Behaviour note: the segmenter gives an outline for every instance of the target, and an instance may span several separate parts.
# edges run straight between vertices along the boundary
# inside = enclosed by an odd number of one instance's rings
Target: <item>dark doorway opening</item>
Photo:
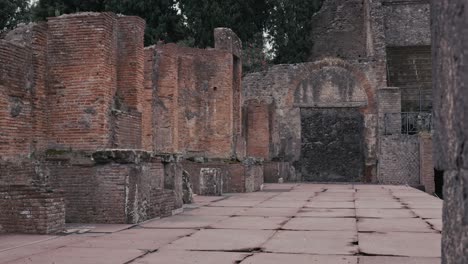
[[[301,157],[301,168],[304,181],[313,182],[359,182],[362,178],[364,170],[363,140],[364,124],[363,117],[358,108],[301,108],[301,115],[302,136]]]
[[[443,188],[444,178],[443,180],[444,175],[444,171],[434,169],[434,174],[435,188],[435,192],[438,197],[442,199],[443,199]]]

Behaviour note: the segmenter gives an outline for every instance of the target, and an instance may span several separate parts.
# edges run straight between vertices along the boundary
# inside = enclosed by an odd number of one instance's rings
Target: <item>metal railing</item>
[[[427,112],[403,112],[399,113],[384,113],[384,132],[386,135],[397,134],[401,134],[412,135],[417,134],[421,132],[429,132],[433,129],[432,114]]]

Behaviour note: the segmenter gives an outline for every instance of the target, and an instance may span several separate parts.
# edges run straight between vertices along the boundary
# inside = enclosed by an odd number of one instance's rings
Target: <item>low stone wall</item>
[[[380,139],[380,151],[379,164],[378,183],[383,184],[406,184],[415,186],[420,184],[419,176],[420,166],[419,142],[418,135],[394,135],[386,136],[382,135]]]
[[[296,182],[298,181],[295,169],[289,162],[265,162],[264,165],[264,179],[265,183],[277,183],[281,181],[280,178],[284,182]]]
[[[53,187],[64,191],[66,207],[66,221],[76,223],[103,223],[128,224],[137,223],[153,218],[171,215],[174,210],[182,207],[182,171],[178,163],[177,157],[171,156],[153,156],[148,152],[134,151],[110,150],[95,152],[91,154],[77,153],[63,153],[49,154],[44,158],[43,165],[47,184]]]
[[[260,191],[264,181],[264,173],[263,162],[253,159],[247,159],[242,162],[214,161],[183,161],[183,169],[188,172],[193,190],[194,194],[205,195],[220,195],[223,193],[239,193]]]
[[[46,189],[42,189],[30,186],[18,185],[12,185],[8,186],[0,186],[0,233],[4,232],[9,233],[21,233],[50,234],[60,232],[64,230],[65,226],[65,203],[63,193]]]

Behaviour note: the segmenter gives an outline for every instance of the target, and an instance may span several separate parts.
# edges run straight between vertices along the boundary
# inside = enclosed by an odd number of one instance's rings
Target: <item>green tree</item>
[[[268,33],[274,55],[274,63],[295,63],[307,61],[309,55],[311,44],[310,36],[312,27],[312,17],[321,7],[323,0],[268,0],[269,8],[269,14],[265,29]]]
[[[194,41],[194,46],[200,48],[213,47],[214,44],[213,33],[214,28],[221,27],[230,27],[240,37],[244,44],[244,48],[255,43],[256,46],[263,45],[262,31],[263,32],[268,14],[268,9],[266,0],[198,0],[179,0],[179,6],[181,11],[186,20],[187,27],[188,27],[190,36]]]
[[[150,45],[155,43],[160,40],[166,42],[177,42],[185,39],[185,26],[183,23],[183,18],[178,12],[176,5],[176,0],[90,0],[86,1],[78,0],[39,0],[34,8],[34,17],[38,20],[42,20],[48,17],[77,12],[88,11],[100,12],[107,11],[129,15],[134,15],[145,19],[147,23],[145,35],[145,44]]]
[[[30,5],[28,0],[0,0],[0,32],[6,29],[10,29],[14,28],[18,24],[24,22],[29,22],[31,18],[30,15]]]

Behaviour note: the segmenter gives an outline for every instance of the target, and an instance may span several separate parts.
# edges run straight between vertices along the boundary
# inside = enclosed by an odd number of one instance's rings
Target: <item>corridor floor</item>
[[[0,263],[69,264],[118,264],[122,263],[149,264],[217,264],[230,263],[253,264],[309,264],[313,263],[350,264],[440,264],[440,253],[442,201],[418,190],[403,186],[308,184],[267,184],[262,192],[243,194],[230,194],[223,197],[196,197],[196,204],[186,207],[183,213],[169,218],[150,221],[137,225],[71,225],[78,233],[61,236],[0,235]]]

